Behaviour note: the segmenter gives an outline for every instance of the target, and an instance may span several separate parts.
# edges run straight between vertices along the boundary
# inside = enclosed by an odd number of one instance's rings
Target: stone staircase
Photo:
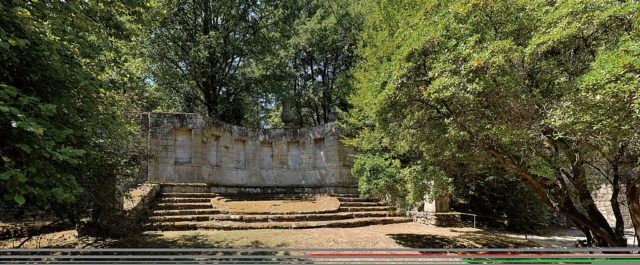
[[[229,210],[217,209],[210,201],[215,198],[222,198],[235,201],[280,200],[307,200],[314,196],[307,194],[238,194],[222,196],[216,193],[204,192],[161,192],[156,199],[151,211],[146,227],[147,230],[233,230],[256,229],[295,229],[329,227],[342,228],[408,222],[413,220],[399,214],[391,207],[385,204],[371,199],[361,198],[354,194],[332,194],[340,202],[340,206],[335,210],[331,210],[311,213],[307,212],[281,212],[277,213],[253,212],[230,212]]]

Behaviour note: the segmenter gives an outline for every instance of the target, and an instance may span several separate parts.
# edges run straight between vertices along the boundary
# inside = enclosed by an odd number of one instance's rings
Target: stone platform
[[[206,185],[184,184],[163,184],[160,192],[150,210],[150,215],[145,226],[147,230],[230,230],[259,229],[295,229],[329,227],[354,227],[381,224],[408,222],[413,220],[396,212],[394,208],[376,200],[358,197],[352,188],[343,187],[347,193],[322,193],[322,189],[306,189],[302,187],[292,187],[288,189],[277,188],[218,187]],[[306,209],[272,212],[262,210],[244,211],[235,211],[213,203],[212,200],[221,201],[263,202],[272,200],[298,202],[313,200],[319,193],[337,199],[338,204],[326,209],[318,211],[310,211]]]

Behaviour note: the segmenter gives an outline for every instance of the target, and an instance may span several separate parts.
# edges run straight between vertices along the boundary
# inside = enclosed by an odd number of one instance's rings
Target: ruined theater
[[[358,197],[357,180],[350,173],[353,149],[341,144],[339,128],[334,122],[315,127],[305,128],[256,129],[227,124],[199,114],[187,113],[144,113],[140,120],[142,133],[148,147],[149,159],[141,165],[140,178],[145,181],[125,199],[124,208],[145,213],[146,228],[152,230],[237,229],[340,227],[351,227],[412,221],[385,203],[374,199]]]

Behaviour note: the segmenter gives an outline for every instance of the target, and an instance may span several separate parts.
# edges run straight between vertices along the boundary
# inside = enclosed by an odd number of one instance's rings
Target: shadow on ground
[[[266,245],[260,241],[256,240],[242,246],[233,245],[227,241],[211,241],[205,235],[199,234],[187,235],[171,238],[164,237],[160,234],[139,234],[120,239],[108,239],[84,238],[79,239],[78,242],[72,245],[59,245],[55,246],[51,245],[49,247],[75,248],[79,246],[83,248],[146,248],[150,249],[165,248],[177,249],[170,253],[178,258],[182,255],[197,256],[203,255],[207,257],[195,258],[201,261],[207,260],[212,263],[221,262],[227,262],[231,261],[236,262],[268,264],[279,264],[284,262],[307,263],[304,259],[292,258],[287,257],[293,254],[287,251],[253,250],[250,249],[280,248],[287,247],[284,245],[278,245],[274,246]],[[148,256],[168,254],[167,252],[149,250],[141,253]],[[195,249],[193,248],[202,249],[197,251],[181,251],[178,249]],[[230,256],[246,256],[241,258]],[[222,248],[228,249],[223,251],[218,250]]]
[[[105,247],[120,248],[229,248],[229,243],[224,241],[212,241],[208,240],[203,236],[199,234],[189,235],[185,235],[174,238],[166,238],[159,234],[141,234],[139,235],[135,235],[121,239],[106,242]]]
[[[522,239],[514,238],[506,236],[494,234],[482,231],[468,232],[457,231],[453,230],[455,232],[461,232],[461,235],[453,236],[444,236],[424,234],[399,233],[397,234],[388,234],[388,236],[395,240],[400,245],[411,248],[508,248],[531,247],[540,246],[534,242]]]
[[[212,240],[206,235],[198,233],[169,238],[165,237],[161,234],[146,233],[128,236],[128,237],[117,239],[102,239],[91,237],[80,237],[77,242],[68,245],[48,246],[51,247],[90,247],[113,248],[255,248],[279,248],[288,247],[285,245],[275,245],[277,246],[266,245],[259,240],[255,240],[245,245],[239,246],[230,241],[220,241]]]

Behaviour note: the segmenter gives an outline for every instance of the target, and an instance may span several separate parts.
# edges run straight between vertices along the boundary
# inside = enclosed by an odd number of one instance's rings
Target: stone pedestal
[[[449,198],[448,194],[442,194],[436,197],[437,198],[432,199],[427,196],[425,196],[425,201],[424,210],[425,212],[434,213],[445,213],[450,211],[449,202]]]
[[[293,123],[295,119],[295,114],[294,116],[293,110],[289,101],[284,101],[283,103],[281,115],[281,120],[283,121],[285,129],[286,128],[292,128]]]

